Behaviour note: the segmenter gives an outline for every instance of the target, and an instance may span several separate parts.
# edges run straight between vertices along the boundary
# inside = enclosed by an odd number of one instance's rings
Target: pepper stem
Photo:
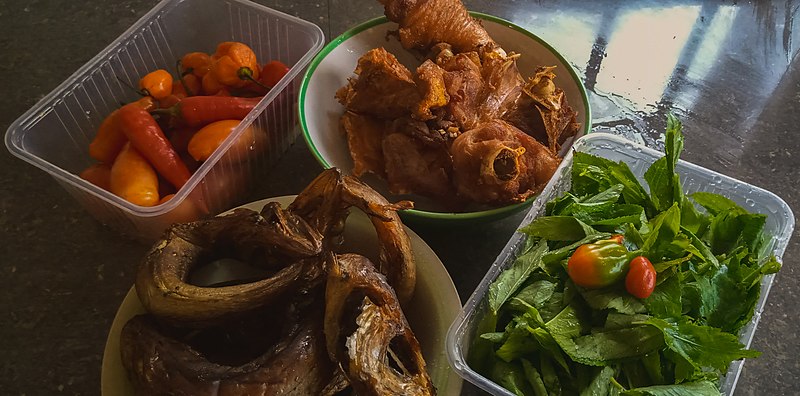
[[[253,70],[248,67],[241,67],[237,72],[238,77],[243,80],[248,80],[265,89],[269,91],[272,88],[267,86],[259,81],[253,78]]]
[[[186,71],[182,71],[182,64],[180,58],[176,63],[177,74],[178,74],[180,82],[186,92],[187,96],[195,96],[194,94],[185,82],[184,79],[184,75],[190,73],[191,68]]]
[[[123,80],[119,77],[115,76],[120,83],[121,83],[128,88],[139,94],[143,96],[150,96],[150,93],[145,89],[140,89],[142,90],[137,89],[129,83]]]

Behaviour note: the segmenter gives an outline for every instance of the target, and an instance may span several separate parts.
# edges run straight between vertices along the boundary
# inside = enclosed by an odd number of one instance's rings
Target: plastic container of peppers
[[[680,176],[684,193],[689,194],[700,191],[712,192],[726,196],[751,212],[768,215],[763,231],[773,237],[767,248],[780,262],[794,228],[794,217],[790,208],[780,197],[768,191],[679,159],[676,171]],[[487,294],[490,286],[503,270],[511,265],[524,246],[525,235],[516,232],[500,253],[451,326],[446,337],[446,350],[450,364],[461,377],[491,394],[513,396],[510,392],[471,368],[467,361],[470,346],[478,335],[478,326],[488,309]],[[617,162],[622,160],[642,183],[644,173],[650,165],[665,154],[614,135],[602,133],[588,134],[576,141],[572,150],[593,154]],[[571,183],[572,151],[565,158],[544,190],[535,200],[521,225],[527,224],[537,217],[544,215],[547,203],[570,189]],[[752,320],[742,329],[739,339],[742,344],[749,348],[766,302],[775,274],[763,277],[761,291]],[[732,395],[745,360],[733,361],[720,383],[723,394]]]
[[[324,43],[324,36],[319,27],[309,22],[248,1],[240,0],[163,0],[112,43],[9,126],[4,140],[11,153],[48,173],[99,221],[127,235],[144,240],[156,239],[188,201],[202,210],[201,215],[217,214],[242,202],[257,176],[270,168],[295,140],[299,133],[296,123],[296,99],[302,72]],[[80,178],[78,174],[95,162],[88,154],[89,145],[103,120],[122,103],[130,103],[141,97],[129,86],[136,86],[139,78],[156,69],[176,70],[176,61],[188,52],[201,51],[213,54],[217,44],[226,41],[239,41],[251,47],[260,62],[279,60],[290,67],[288,73],[274,86],[178,191],[173,198],[159,205],[146,207],[135,205]],[[249,127],[267,143],[262,150],[228,150]]]

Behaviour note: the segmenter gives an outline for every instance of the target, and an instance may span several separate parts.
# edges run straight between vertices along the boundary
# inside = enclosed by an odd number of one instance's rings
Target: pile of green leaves
[[[754,313],[763,276],[780,270],[780,263],[765,251],[769,242],[763,231],[766,215],[749,213],[731,200],[717,194],[702,192],[684,195],[675,167],[684,145],[680,122],[670,115],[667,126],[665,156],[653,163],[643,176],[650,190],[645,190],[624,161],[619,163],[581,152],[574,152],[571,190],[547,204],[545,214],[519,230],[527,236],[525,245],[510,267],[501,273],[488,290],[488,312],[479,325],[479,334],[470,351],[470,366],[517,395],[719,395],[719,379],[733,360],[756,357],[760,353],[745,349],[736,336]],[[589,290],[574,285],[566,273],[567,259],[579,245],[607,238],[614,234],[624,234],[626,248],[648,257],[658,272],[656,289],[648,298],[640,300],[626,293],[624,281],[606,288]]]

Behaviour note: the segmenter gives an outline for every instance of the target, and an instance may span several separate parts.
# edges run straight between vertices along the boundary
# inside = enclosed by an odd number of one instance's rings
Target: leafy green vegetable
[[[637,395],[650,396],[719,395],[719,376],[736,360],[757,357],[759,352],[745,349],[736,335],[752,319],[764,277],[781,269],[778,259],[768,254],[773,245],[765,231],[767,216],[749,213],[734,201],[714,193],[700,192],[685,196],[676,170],[684,142],[681,123],[671,115],[667,121],[664,156],[656,161],[638,178],[624,162],[616,162],[578,151],[572,154],[571,190],[545,204],[545,214],[520,229],[528,239],[511,266],[500,274],[489,287],[486,316],[479,322],[478,334],[470,350],[470,365],[517,395]],[[657,273],[655,289],[645,300],[628,295],[623,281],[591,290],[576,286],[568,276],[568,258],[582,245],[611,237],[620,233],[631,256],[642,255],[651,260]]]
[[[670,322],[656,318],[652,318],[645,322],[662,330],[667,347],[698,367],[705,366],[715,368],[721,371],[726,370],[731,361],[751,357],[757,357],[761,354],[756,351],[746,350],[738,340],[736,336],[711,326],[701,326],[693,324],[686,319],[682,319],[677,322]]]
[[[622,395],[629,396],[719,396],[720,394],[717,385],[709,381],[701,381],[674,385],[659,385],[634,389],[622,393]]]
[[[503,271],[497,279],[492,284],[489,289],[489,304],[490,308],[493,312],[497,313],[499,309],[506,301],[525,281],[535,268],[539,267],[542,261],[542,257],[547,250],[547,244],[542,241],[518,257],[509,269]]]

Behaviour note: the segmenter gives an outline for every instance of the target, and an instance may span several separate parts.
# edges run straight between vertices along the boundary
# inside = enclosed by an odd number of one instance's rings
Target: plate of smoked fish
[[[101,383],[102,395],[171,394],[201,395],[410,394],[459,395],[462,381],[448,365],[444,348],[446,332],[462,305],[448,272],[429,246],[401,222],[396,210],[407,207],[409,202],[390,203],[358,179],[328,168],[298,195],[270,198],[248,204],[210,219],[173,225],[145,256],[137,271],[136,282],[120,306],[109,333],[103,360]]]

